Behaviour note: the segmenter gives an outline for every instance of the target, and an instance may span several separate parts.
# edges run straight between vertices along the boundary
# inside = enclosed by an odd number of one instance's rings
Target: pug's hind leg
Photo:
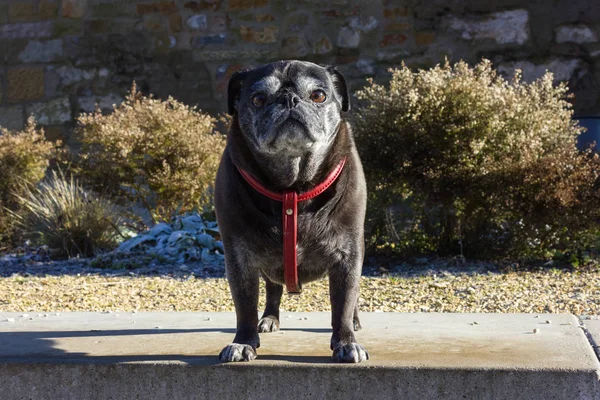
[[[258,331],[261,333],[276,332],[280,329],[279,310],[283,290],[283,286],[273,282],[263,274],[266,285],[266,305],[265,310],[258,324]]]
[[[353,319],[353,323],[354,331],[360,331],[362,328],[362,324],[361,326],[360,320],[358,316],[358,301],[357,299],[357,303],[354,309]]]

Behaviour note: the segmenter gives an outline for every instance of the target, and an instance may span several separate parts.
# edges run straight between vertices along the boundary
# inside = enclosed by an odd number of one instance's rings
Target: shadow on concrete
[[[139,363],[182,363],[190,365],[203,365],[208,366],[219,365],[218,354],[221,348],[226,346],[233,337],[226,338],[223,342],[219,343],[213,354],[161,354],[160,348],[152,347],[153,341],[151,337],[155,335],[169,335],[199,333],[218,333],[234,335],[235,329],[198,328],[200,329],[133,329],[111,330],[67,331],[33,331],[0,332],[0,364],[8,363],[35,364],[43,363],[58,364],[116,364]],[[140,343],[144,343],[149,352],[157,354],[96,355],[92,353],[65,350],[62,346],[71,339],[84,338],[98,338],[99,342],[104,337],[114,337],[116,336],[140,336],[140,342],[125,341],[123,345],[136,346]],[[262,355],[259,348],[258,353],[258,360],[265,361],[315,364],[327,364],[332,362],[331,357],[310,355],[301,356],[291,355]],[[315,333],[328,333],[331,329],[281,329],[285,331],[291,331],[298,330]],[[84,340],[73,347],[80,349],[93,345],[90,339]],[[186,345],[193,349],[194,344],[194,338]],[[182,340],[174,336],[172,340]],[[126,348],[124,352],[132,352]],[[203,341],[199,336],[196,340]]]

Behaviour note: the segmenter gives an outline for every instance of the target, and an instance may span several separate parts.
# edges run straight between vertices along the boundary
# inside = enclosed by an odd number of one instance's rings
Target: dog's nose
[[[299,103],[300,99],[295,93],[291,92],[288,92],[283,95],[282,102],[284,104],[290,109],[295,108]]]

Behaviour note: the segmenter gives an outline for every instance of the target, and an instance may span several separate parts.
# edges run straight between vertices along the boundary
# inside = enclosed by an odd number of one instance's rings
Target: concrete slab
[[[597,355],[600,359],[600,321],[599,316],[595,315],[597,316],[581,317],[581,321],[588,335],[588,339],[590,340],[591,344]]]
[[[39,314],[0,313],[0,385],[3,399],[22,398],[50,399],[125,398],[208,398],[223,399],[246,398],[379,398],[562,399],[600,399],[598,375],[600,365],[576,318],[568,315],[494,314],[428,314],[362,313],[361,318],[364,329],[357,333],[357,340],[369,350],[371,359],[359,365],[341,365],[330,362],[330,313],[283,313],[280,333],[262,334],[258,359],[251,363],[218,365],[217,356],[222,347],[232,341],[236,317],[230,313],[91,313]]]

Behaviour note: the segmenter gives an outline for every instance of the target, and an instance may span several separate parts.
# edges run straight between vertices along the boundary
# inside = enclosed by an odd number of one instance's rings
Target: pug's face
[[[252,150],[260,153],[271,154],[283,153],[293,156],[300,156],[305,153],[318,151],[328,147],[333,142],[341,119],[340,112],[349,110],[349,98],[345,80],[339,71],[334,68],[320,66],[309,62],[293,61],[276,62],[250,71],[235,73],[229,83],[228,95],[229,114],[237,114],[240,129]]]

